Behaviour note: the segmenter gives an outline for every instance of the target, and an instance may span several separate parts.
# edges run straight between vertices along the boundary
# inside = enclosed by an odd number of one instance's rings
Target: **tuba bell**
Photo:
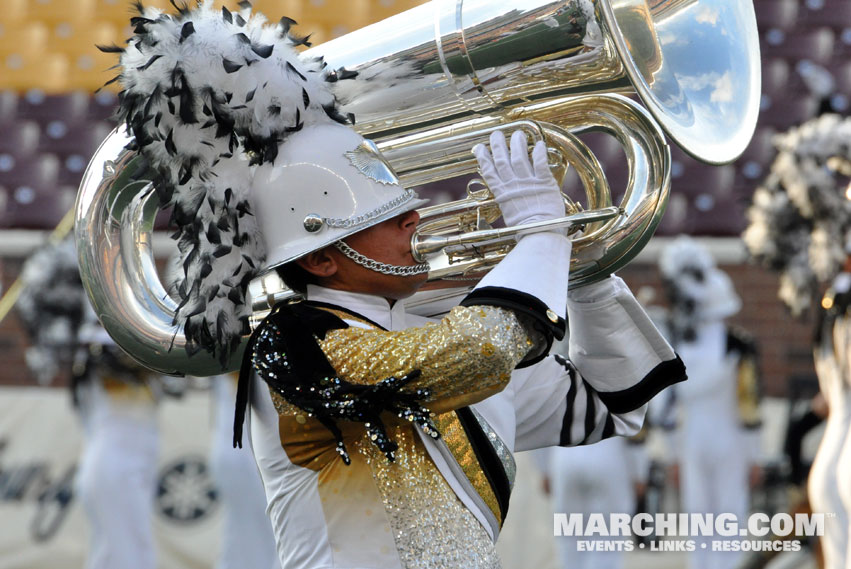
[[[713,164],[731,162],[746,148],[755,128],[760,90],[758,34],[752,2],[745,0],[435,0],[306,51],[307,56],[321,57],[342,76],[335,91],[344,109],[357,117],[356,130],[375,141],[407,187],[474,173],[477,165],[468,150],[495,129],[524,129],[533,140],[546,140],[555,173],[574,167],[585,188],[588,208],[566,199],[564,225],[583,228],[571,261],[571,284],[594,282],[628,263],[650,239],[665,210],[670,184],[670,156],[665,134],[698,160]],[[117,343],[148,367],[165,374],[206,376],[223,372],[220,363],[205,353],[189,354],[174,321],[176,306],[157,277],[151,238],[158,205],[155,190],[140,177],[137,157],[123,128],[117,128],[103,143],[86,169],[77,200],[75,230],[83,279],[96,313]],[[426,208],[412,248],[418,256],[431,260],[434,278],[462,280],[487,270],[509,250],[518,233],[546,228],[491,228],[500,214],[486,188],[470,189],[466,200]],[[615,207],[603,168],[579,136],[591,131],[607,133],[622,143],[631,173],[622,201]],[[257,278],[249,287],[257,317],[288,294],[272,273]],[[238,353],[229,368],[238,368]]]

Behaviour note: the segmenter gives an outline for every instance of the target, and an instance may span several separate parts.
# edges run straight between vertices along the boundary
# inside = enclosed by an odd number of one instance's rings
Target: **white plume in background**
[[[659,268],[665,278],[675,279],[681,276],[686,268],[697,269],[705,272],[716,266],[708,250],[692,238],[685,236],[679,236],[670,243],[663,251],[659,260]]]

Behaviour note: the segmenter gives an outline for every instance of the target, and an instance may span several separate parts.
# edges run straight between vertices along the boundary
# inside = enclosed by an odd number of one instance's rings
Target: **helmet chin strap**
[[[430,269],[429,263],[424,263],[408,266],[400,266],[383,263],[372,259],[356,251],[350,247],[343,241],[337,241],[332,245],[348,258],[360,265],[370,270],[384,274],[398,276],[412,276],[427,273]]]

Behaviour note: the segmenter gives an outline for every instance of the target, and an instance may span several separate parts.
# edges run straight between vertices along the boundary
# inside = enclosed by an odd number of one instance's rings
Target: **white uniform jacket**
[[[517,306],[511,290],[478,289],[439,322],[429,322],[377,297],[309,286],[308,301],[296,307],[296,320],[268,318],[255,335],[252,348],[254,368],[269,386],[255,376],[250,387],[250,439],[266,490],[282,568],[300,568],[499,567],[493,544],[505,515],[514,474],[512,452],[549,446],[589,444],[610,436],[635,434],[642,426],[647,400],[666,386],[686,378],[684,367],[619,278],[614,277],[571,293],[567,311],[571,326],[569,358],[538,353],[535,327],[520,322],[544,315],[557,326],[565,323],[544,306]],[[367,406],[353,412],[356,420],[326,420],[327,405],[346,414],[367,399],[380,413]],[[316,363],[313,381],[302,381],[291,371],[304,368],[304,359]],[[322,319],[330,315],[345,327],[327,330]],[[528,366],[530,349],[536,362]],[[293,321],[303,328],[293,333]]]

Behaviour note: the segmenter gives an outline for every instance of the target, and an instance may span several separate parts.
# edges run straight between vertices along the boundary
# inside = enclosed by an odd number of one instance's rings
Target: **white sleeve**
[[[517,381],[515,392],[516,433],[515,450],[520,451],[551,446],[574,446],[594,443],[612,436],[628,436],[637,433],[643,424],[646,405],[616,413],[611,412],[595,390],[566,359],[559,356],[550,356],[532,367],[514,372],[527,376],[520,380],[515,376],[512,381]]]
[[[647,402],[663,388],[686,379],[684,365],[622,280],[613,276],[600,282],[570,291],[568,300],[569,342],[569,359],[612,409],[631,408]]]
[[[554,338],[560,339],[564,336],[569,266],[571,243],[565,236],[557,233],[546,232],[524,236],[509,254],[484,277],[461,303],[463,306],[482,305],[497,306],[512,310],[526,327],[536,345],[522,362],[521,366],[531,365],[539,360],[548,352]]]
[[[648,401],[667,386],[685,379],[685,367],[649,319],[620,279],[614,276],[600,283],[584,287],[573,293],[568,307],[571,357],[551,356],[528,368],[516,370],[512,377],[517,424],[515,450],[525,450],[553,445],[570,446],[593,443],[611,436],[636,434],[643,424]]]

